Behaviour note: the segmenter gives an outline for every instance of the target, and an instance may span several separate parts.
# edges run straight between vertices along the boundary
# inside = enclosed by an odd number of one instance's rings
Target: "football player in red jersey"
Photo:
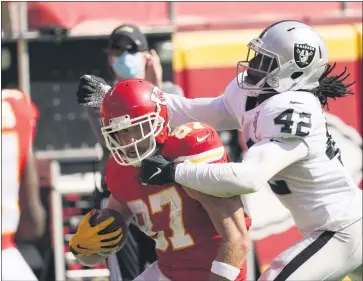
[[[2,215],[2,280],[38,280],[16,247],[14,240],[15,231],[19,237],[26,237],[27,239],[36,238],[42,235],[45,229],[45,214],[40,201],[39,187],[34,156],[32,154],[31,147],[35,130],[35,122],[37,118],[37,111],[27,95],[20,91],[11,89],[4,89],[2,92],[2,146],[1,157],[2,167],[2,201],[1,203]]]
[[[107,147],[114,157],[109,160],[106,172],[106,182],[111,193],[108,208],[118,211],[129,224],[133,216],[142,231],[155,240],[158,260],[143,272],[135,281],[148,280],[153,281],[162,280],[181,281],[198,280],[202,281],[213,280],[246,280],[246,264],[245,259],[249,246],[247,232],[251,222],[242,197],[217,198],[187,189],[177,184],[145,187],[140,181],[138,168],[142,160],[150,156],[158,154],[178,162],[188,161],[195,164],[202,163],[227,162],[227,154],[217,133],[209,126],[196,122],[183,125],[170,134],[168,111],[163,94],[159,89],[147,81],[135,79],[121,81],[110,89],[103,101],[101,109],[102,131]],[[81,232],[80,228],[69,242],[78,260],[90,267],[104,260],[104,253],[109,253],[118,248],[109,232],[107,238],[96,233],[88,222],[90,216],[86,214]],[[87,233],[95,233],[92,237]],[[88,230],[83,226],[88,225]],[[120,235],[115,232],[114,236]]]

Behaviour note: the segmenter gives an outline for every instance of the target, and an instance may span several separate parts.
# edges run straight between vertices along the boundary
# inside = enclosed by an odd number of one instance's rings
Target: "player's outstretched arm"
[[[222,238],[222,244],[212,265],[210,281],[218,281],[235,280],[240,273],[240,271],[249,250],[248,230],[245,221],[245,215],[240,196],[236,196],[228,198],[218,198],[185,188],[186,192],[192,197],[199,201],[207,212],[211,219],[216,229]]]
[[[171,117],[170,125],[173,127],[177,127],[186,123],[193,122],[201,122],[209,125],[218,131],[225,130],[239,129],[239,124],[235,117],[230,114],[224,102],[223,96],[212,98],[203,98],[189,99],[181,96],[173,95],[167,95],[166,93],[165,97]]]
[[[95,226],[91,227],[89,223],[89,219],[92,214],[88,213],[83,219],[79,226],[75,235],[71,239],[69,243],[72,251],[77,259],[83,264],[90,267],[95,266],[100,263],[105,259],[105,255],[100,255],[100,253],[106,254],[109,252],[113,252],[117,246],[111,249],[112,244],[116,244],[122,237],[119,232],[115,231],[114,233],[102,234],[98,234],[104,229],[110,224],[111,224],[113,220],[109,219]],[[132,219],[132,213],[126,205],[120,203],[111,195],[108,201],[107,209],[111,209],[121,214],[128,227]],[[119,236],[118,240],[114,240],[113,238]],[[111,242],[104,242],[108,240]]]
[[[165,96],[171,116],[170,126],[177,127],[185,123],[199,121],[208,124],[218,131],[222,130],[239,129],[239,122],[230,114],[225,104],[223,96],[212,98],[206,98],[188,99],[181,96],[170,94],[166,94]],[[100,107],[103,98],[111,87],[102,78],[92,75],[85,75],[81,77],[76,94],[78,103],[88,107]]]
[[[239,129],[240,127],[239,122],[235,116],[236,112],[233,112],[230,102],[238,103],[243,102],[238,99],[243,96],[243,95],[237,85],[236,79],[233,79],[227,86],[223,95],[213,98],[204,98],[188,99],[181,96],[171,95],[165,95],[169,112],[171,112],[171,126],[176,127],[189,122],[201,122],[209,125],[217,131]]]
[[[193,165],[184,163],[176,165],[175,170],[175,181],[182,185],[204,193],[219,197],[227,197],[256,192],[262,187],[275,175],[280,171],[295,162],[305,158],[308,154],[308,148],[303,140],[296,138],[285,139],[281,138],[268,138],[257,143],[249,149],[241,163],[223,163],[203,164]]]

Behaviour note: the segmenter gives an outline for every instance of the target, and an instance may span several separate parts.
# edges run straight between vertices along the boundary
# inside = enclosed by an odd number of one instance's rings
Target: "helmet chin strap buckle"
[[[271,88],[275,88],[279,86],[279,81],[277,77],[272,77],[271,79],[267,79],[270,81],[267,82]]]

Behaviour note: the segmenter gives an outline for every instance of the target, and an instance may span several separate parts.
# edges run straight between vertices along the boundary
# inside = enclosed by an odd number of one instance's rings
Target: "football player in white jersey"
[[[155,156],[143,161],[141,178],[144,183],[153,185],[174,182],[210,195],[225,197],[256,192],[268,182],[273,191],[283,204],[291,213],[304,238],[280,254],[258,280],[338,280],[362,266],[362,192],[353,181],[341,162],[340,151],[328,131],[322,107],[327,106],[327,99],[342,97],[351,93],[347,88],[352,85],[342,83],[347,77],[344,72],[338,76],[329,75],[334,67],[328,66],[328,51],[324,41],[314,29],[297,21],[280,21],[269,26],[255,39],[248,44],[249,49],[246,60],[238,62],[238,68],[242,66],[244,70],[228,85],[222,97],[189,99],[171,95],[165,96],[172,116],[171,125],[175,126],[192,121],[205,122],[218,130],[241,129],[250,148],[241,163],[205,164],[194,165],[186,163],[176,165],[160,156]],[[84,105],[96,106],[96,101],[101,97],[100,85],[96,85],[88,95],[84,95]]]

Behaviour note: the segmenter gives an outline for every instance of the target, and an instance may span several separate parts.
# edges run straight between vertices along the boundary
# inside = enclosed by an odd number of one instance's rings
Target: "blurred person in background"
[[[152,83],[162,90],[162,92],[180,96],[184,96],[183,90],[178,86],[169,81],[163,82],[163,72],[159,56],[154,49],[149,50],[148,43],[146,37],[137,26],[130,24],[124,24],[114,29],[110,36],[108,46],[105,51],[107,55],[108,64],[112,72],[113,80],[113,84],[119,81],[126,79],[135,78],[144,79]],[[105,80],[99,77],[92,75],[85,75],[81,77],[77,93],[79,104],[84,103],[84,97],[90,90],[91,85],[99,85],[106,84]],[[98,109],[93,110],[89,110],[85,107],[92,128],[97,137],[99,143],[103,144],[103,138],[100,133],[100,128],[99,113]],[[107,89],[101,88],[98,90],[101,92],[107,91],[109,87]]]
[[[35,124],[37,117],[37,111],[27,95],[17,90],[12,90],[4,89],[2,92],[2,144],[4,149],[2,149],[2,173],[3,177],[2,188],[2,280],[38,280],[15,245],[14,240],[15,233],[17,232],[17,237],[27,240],[31,240],[41,237],[45,230],[45,213],[40,200],[38,178],[35,159],[32,152],[32,146],[35,130]]]
[[[183,95],[183,92],[180,87],[170,82],[163,82],[163,72],[161,62],[157,53],[153,48],[150,51],[146,37],[137,26],[129,24],[124,24],[114,29],[110,36],[108,47],[105,51],[108,57],[108,63],[112,70],[114,79],[114,83],[126,79],[135,78],[144,79],[153,83],[162,90],[172,94]]]
[[[146,37],[136,25],[125,24],[114,29],[110,36],[108,47],[105,51],[108,57],[108,63],[111,68],[113,73],[114,81],[121,81],[125,79],[134,78],[146,79],[160,87],[162,86],[162,69],[159,57],[155,50],[149,50],[148,43]],[[149,70],[153,67],[153,71]]]
[[[108,64],[111,70],[114,84],[120,81],[131,78],[137,78],[144,79],[158,86],[164,92],[181,96],[184,96],[182,89],[178,86],[169,81],[163,83],[163,71],[159,56],[154,49],[149,50],[148,42],[146,37],[137,26],[130,24],[124,24],[114,29],[109,38],[108,46],[106,50]],[[155,247],[154,242],[141,232],[135,224],[131,222],[130,229],[130,235],[126,244],[121,251],[117,253],[118,263],[121,269],[123,279],[132,279],[139,275],[143,270],[146,264],[154,262],[156,259]],[[103,157],[99,166],[99,170],[104,175],[106,164],[110,157],[109,151],[106,149],[103,136],[101,134],[101,126],[98,109],[85,107],[88,119],[92,129],[103,149]],[[106,82],[101,78],[91,75],[86,75],[82,77],[77,93],[77,96],[81,97],[89,91],[89,84],[99,85]],[[100,208],[106,206],[109,195],[110,195],[102,175],[101,189],[96,189],[93,195],[95,208]],[[114,257],[109,257],[108,264],[114,279],[119,279],[118,267],[115,263]]]

